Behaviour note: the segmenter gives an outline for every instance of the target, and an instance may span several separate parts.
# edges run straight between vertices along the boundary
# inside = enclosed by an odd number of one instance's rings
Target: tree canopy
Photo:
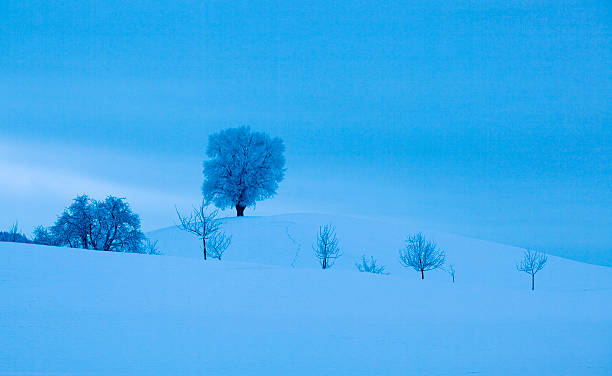
[[[205,200],[213,202],[218,208],[236,207],[238,217],[242,216],[246,207],[253,206],[258,201],[272,197],[276,192],[285,172],[284,144],[279,137],[272,138],[265,132],[253,132],[248,125],[224,130],[210,136],[206,153],[209,159],[204,162],[204,171],[205,178],[202,189]]]

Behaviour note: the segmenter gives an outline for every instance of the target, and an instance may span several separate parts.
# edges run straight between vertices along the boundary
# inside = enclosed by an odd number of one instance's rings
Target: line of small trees
[[[412,268],[421,273],[421,278],[424,279],[424,272],[440,268],[443,266],[446,258],[445,253],[439,249],[435,243],[426,239],[421,232],[408,237],[405,249],[400,250],[399,256],[401,265]],[[335,228],[331,223],[320,227],[313,247],[314,255],[318,259],[322,269],[327,269],[333,266],[335,262],[342,254],[339,247],[337,237],[335,232]],[[368,261],[364,254],[360,263],[356,263],[357,269],[361,272],[367,272],[377,274],[384,274],[385,266],[377,264],[377,262],[372,255]],[[453,282],[454,280],[454,269],[451,264],[452,272]]]
[[[33,241],[31,240],[24,234],[19,230],[18,222],[15,222],[8,231],[0,231],[0,241],[6,242],[25,243],[32,243]]]
[[[417,233],[408,236],[405,247],[399,251],[399,261],[402,266],[413,269],[421,274],[421,279],[425,279],[425,272],[438,269],[442,269],[448,273],[454,284],[456,272],[453,263],[445,267],[446,255],[433,241],[429,240],[421,233]],[[331,268],[337,259],[342,256],[335,231],[335,227],[331,224],[320,226],[313,248],[314,254],[323,269]],[[546,266],[547,256],[537,251],[527,250],[516,267],[518,271],[525,272],[531,276],[531,289],[535,290],[535,275]],[[373,256],[367,257],[363,255],[361,261],[355,264],[356,268],[361,272],[366,272],[376,274],[389,274],[384,272],[385,266],[377,263]]]

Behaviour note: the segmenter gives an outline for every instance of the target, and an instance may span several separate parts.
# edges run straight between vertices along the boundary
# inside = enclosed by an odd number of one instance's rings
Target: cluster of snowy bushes
[[[53,225],[48,227],[38,226],[34,231],[33,242],[37,244],[119,252],[127,252],[149,254],[157,254],[156,243],[148,240],[140,228],[140,220],[138,215],[132,211],[130,207],[123,198],[109,196],[104,200],[91,199],[86,195],[79,195],[74,199],[72,204],[66,208]]]

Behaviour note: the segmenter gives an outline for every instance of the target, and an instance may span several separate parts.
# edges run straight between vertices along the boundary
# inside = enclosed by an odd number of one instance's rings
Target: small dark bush
[[[384,272],[385,266],[381,265],[377,265],[377,261],[371,256],[369,261],[366,257],[367,256],[362,256],[362,260],[361,263],[357,263],[355,264],[357,268],[360,272],[366,272],[376,274],[389,274]]]

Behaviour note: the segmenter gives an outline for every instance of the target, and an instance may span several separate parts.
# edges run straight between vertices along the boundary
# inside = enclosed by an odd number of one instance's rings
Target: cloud
[[[0,205],[3,209],[0,225],[5,227],[17,219],[26,231],[39,224],[49,224],[62,209],[78,194],[86,194],[97,199],[102,199],[109,195],[124,197],[140,216],[146,229],[171,225],[174,217],[174,206],[187,207],[200,199],[199,188],[195,188],[192,193],[182,194],[177,186],[169,186],[165,190],[163,184],[154,185],[147,182],[127,179],[130,183],[123,183],[124,175],[129,174],[131,164],[146,163],[134,157],[106,154],[92,148],[84,154],[67,146],[55,145],[35,145],[23,143],[0,143],[0,186]],[[101,168],[110,163],[117,164],[114,174],[98,174]],[[107,177],[111,175],[116,179]]]

